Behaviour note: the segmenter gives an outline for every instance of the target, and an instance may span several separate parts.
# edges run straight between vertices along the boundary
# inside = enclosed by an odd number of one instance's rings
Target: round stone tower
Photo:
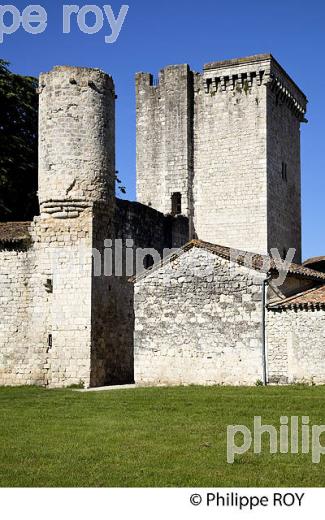
[[[40,98],[39,107],[39,199],[42,216],[50,215],[56,218],[74,218],[87,208],[100,203],[113,205],[115,181],[115,95],[112,77],[97,69],[60,66],[40,76],[39,89]]]

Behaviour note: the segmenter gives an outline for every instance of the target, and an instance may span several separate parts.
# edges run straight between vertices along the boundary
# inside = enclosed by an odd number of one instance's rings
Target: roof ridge
[[[267,259],[270,260],[270,271],[280,272],[282,270],[276,264],[273,258],[268,254],[255,253],[212,243],[197,239],[193,239],[178,249],[178,251],[173,253],[167,257],[157,266],[142,273],[138,276],[134,276],[129,280],[132,281],[142,278],[165,265],[176,255],[177,257],[195,247],[202,248],[227,260],[236,262],[239,265],[246,265],[244,261],[238,257],[248,255],[253,259],[262,261]],[[290,274],[325,281],[325,273],[306,268],[299,264],[287,262],[284,259],[283,266],[286,265]],[[252,262],[251,266],[245,266],[257,271],[263,272],[263,266]],[[237,258],[231,258],[231,251],[238,252]]]
[[[197,239],[192,239],[181,247],[166,257],[157,265],[130,278],[129,280],[134,282],[147,276],[158,269],[163,267],[172,260],[188,251],[194,247],[201,248],[229,261],[233,261],[239,265],[267,274],[269,272],[274,272],[278,273],[287,268],[288,272],[292,275],[303,277],[325,282],[325,274],[305,267],[299,264],[287,262],[283,259],[283,269],[279,268],[273,258],[268,254],[255,253],[216,244]],[[239,257],[247,257],[248,254],[252,261],[250,265],[245,264],[245,258]],[[269,260],[270,264],[269,269],[263,269],[265,260]],[[231,252],[238,253],[232,257]]]
[[[248,255],[261,259],[269,259],[271,262],[271,270],[280,271],[273,258],[268,254],[256,253],[235,248],[231,248],[228,246],[223,246],[216,244],[211,243],[196,239],[197,240],[193,240],[187,244],[188,246],[192,244],[201,247],[205,247],[209,250],[216,253],[216,248],[221,248],[228,251],[228,252],[233,251],[243,255]],[[283,266],[286,265],[289,269],[289,271],[291,267],[291,274],[299,274],[317,278],[325,281],[325,273],[320,272],[304,266],[300,264],[293,262],[288,262],[285,260],[283,260]],[[233,259],[240,265],[244,264],[238,259]],[[261,271],[256,265],[251,267]],[[218,252],[219,255],[222,256],[220,252]]]

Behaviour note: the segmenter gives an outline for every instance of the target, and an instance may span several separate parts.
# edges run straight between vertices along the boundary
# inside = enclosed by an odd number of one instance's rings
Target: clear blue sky
[[[308,125],[302,125],[303,217],[303,258],[325,254],[324,208],[325,192],[325,161],[324,157],[325,112],[324,105],[325,81],[324,64],[325,42],[325,0],[234,0],[230,1],[206,0],[201,2],[184,0],[161,1],[147,0],[123,0],[130,8],[118,40],[113,44],[105,44],[104,37],[110,33],[107,22],[102,31],[94,35],[84,35],[74,23],[70,35],[62,35],[62,6],[73,2],[54,0],[33,0],[33,4],[41,4],[48,12],[48,28],[42,35],[29,35],[22,29],[10,36],[5,37],[4,43],[0,45],[0,56],[10,61],[15,72],[36,76],[58,64],[98,67],[114,76],[118,96],[117,109],[117,168],[127,188],[127,198],[135,199],[135,115],[134,74],[138,71],[147,71],[155,74],[167,64],[189,63],[194,70],[200,71],[205,62],[260,53],[271,52],[305,92],[309,100]],[[83,2],[74,0],[78,5],[95,4],[99,6],[111,4],[116,15],[122,2],[105,0]],[[21,10],[30,3],[25,0],[7,1]]]

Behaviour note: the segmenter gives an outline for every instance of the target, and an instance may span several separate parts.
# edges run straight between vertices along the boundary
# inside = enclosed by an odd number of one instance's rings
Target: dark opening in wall
[[[182,197],[181,193],[177,192],[172,194],[171,203],[172,207],[171,210],[171,214],[175,216],[176,215],[180,215],[182,212]]]
[[[145,256],[143,260],[143,265],[146,270],[151,268],[154,264],[154,259],[152,255],[149,254]]]
[[[45,285],[46,292],[49,293],[53,293],[53,280],[51,279],[47,279],[44,285]]]
[[[283,162],[282,163],[282,179],[287,182],[287,163]]]

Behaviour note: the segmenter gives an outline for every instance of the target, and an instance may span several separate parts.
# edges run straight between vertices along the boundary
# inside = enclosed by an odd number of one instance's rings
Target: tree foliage
[[[38,109],[37,80],[32,77],[25,77],[12,73],[8,67],[8,62],[0,59],[0,221],[6,221],[31,220],[38,212],[37,191]]]

